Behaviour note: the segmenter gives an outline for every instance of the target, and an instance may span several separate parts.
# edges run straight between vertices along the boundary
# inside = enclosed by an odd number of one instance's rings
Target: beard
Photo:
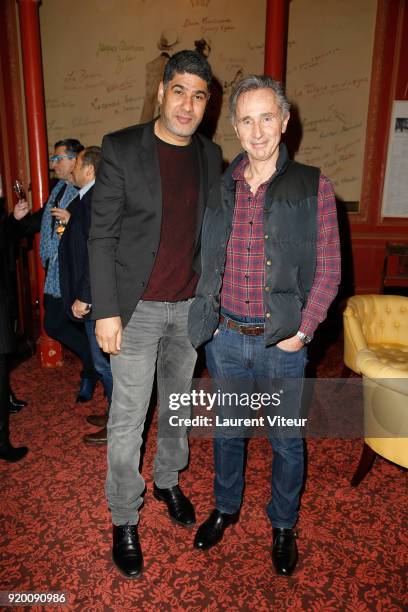
[[[178,137],[186,138],[187,137],[191,137],[195,132],[200,122],[194,119],[190,122],[184,126],[178,123],[174,120],[161,115],[160,118],[161,122],[168,132]]]

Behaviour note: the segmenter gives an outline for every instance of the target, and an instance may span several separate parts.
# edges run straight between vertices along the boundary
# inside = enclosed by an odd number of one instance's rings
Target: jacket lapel
[[[143,173],[145,177],[146,183],[152,198],[152,207],[161,213],[162,207],[162,197],[159,162],[158,158],[157,149],[155,142],[154,127],[154,121],[146,125],[142,137],[142,141],[139,153]]]
[[[194,140],[197,153],[199,168],[199,194],[197,212],[196,232],[195,239],[195,245],[197,245],[199,241],[206,203],[208,198],[208,166],[207,157],[202,143],[198,135]]]

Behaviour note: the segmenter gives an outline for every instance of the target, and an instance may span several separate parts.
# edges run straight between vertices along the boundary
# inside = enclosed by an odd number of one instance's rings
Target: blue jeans
[[[85,323],[85,329],[88,339],[94,365],[94,367],[100,378],[108,401],[108,405],[110,406],[112,397],[113,383],[113,379],[110,364],[109,356],[101,350],[97,342],[95,334],[95,321],[87,320]]]
[[[241,387],[244,380],[246,393],[251,393],[270,380],[272,386],[275,379],[292,379],[290,386],[290,416],[300,415],[302,383],[306,361],[306,348],[293,352],[284,351],[275,346],[265,347],[263,334],[258,336],[249,336],[227,327],[227,317],[215,333],[212,340],[206,345],[207,365],[212,379],[227,381],[230,389],[235,382]],[[304,447],[302,437],[281,436],[276,430],[266,427],[265,432],[269,439],[273,450],[273,466],[271,482],[272,496],[265,509],[274,528],[292,528],[297,520],[301,488],[303,484],[304,462]],[[227,432],[225,436],[214,438],[214,449],[215,471],[214,490],[216,507],[220,512],[235,513],[241,507],[244,482],[245,437],[230,437]],[[234,317],[234,320],[255,324],[262,320]],[[224,406],[218,406],[218,414],[222,417]]]
[[[159,398],[157,451],[154,462],[154,482],[160,488],[171,488],[178,484],[178,473],[187,466],[189,453],[187,429],[178,428],[177,435],[160,436],[160,423],[168,421],[170,413],[169,402],[170,393],[189,393],[196,360],[196,352],[189,339],[187,330],[188,312],[192,300],[171,303],[140,300],[129,322],[123,331],[121,350],[118,355],[112,355],[111,362],[114,384],[113,398],[108,423],[108,471],[106,483],[106,494],[114,525],[138,524],[139,517],[138,510],[143,500],[142,495],[146,484],[140,472],[140,450],[144,425],[152,391],[155,372],[157,365],[157,385]],[[190,417],[190,406],[178,409],[178,416]]]

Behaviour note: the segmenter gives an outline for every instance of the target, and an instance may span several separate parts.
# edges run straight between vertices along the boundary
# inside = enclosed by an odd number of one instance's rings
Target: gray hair
[[[230,118],[233,124],[235,122],[237,101],[240,95],[246,92],[261,89],[270,89],[273,91],[283,119],[289,114],[290,109],[290,105],[286,97],[283,85],[281,82],[277,81],[266,75],[259,75],[251,74],[240,81],[232,90],[229,100],[229,108]]]

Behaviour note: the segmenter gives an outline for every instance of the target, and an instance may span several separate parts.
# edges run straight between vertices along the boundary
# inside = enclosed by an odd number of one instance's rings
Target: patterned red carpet
[[[139,532],[145,558],[145,570],[141,579],[134,581],[125,580],[113,567],[110,556],[110,517],[104,500],[105,448],[87,448],[82,443],[82,435],[93,430],[85,421],[85,415],[105,409],[101,388],[92,403],[76,406],[73,399],[78,386],[79,368],[75,359],[67,357],[63,370],[42,370],[35,356],[18,367],[11,376],[17,395],[29,400],[29,406],[11,419],[12,439],[15,444],[28,444],[30,451],[26,459],[15,465],[1,463],[0,591],[67,592],[70,598],[67,610],[104,611],[115,610],[262,611],[400,611],[407,605],[407,472],[378,457],[371,472],[357,489],[350,487],[349,482],[361,452],[362,440],[312,440],[308,442],[308,480],[302,503],[299,531],[300,560],[296,573],[289,579],[275,576],[270,559],[270,527],[263,507],[268,497],[271,456],[269,444],[263,439],[251,440],[248,456],[246,493],[239,523],[228,529],[223,543],[206,554],[192,549],[193,531],[173,525],[152,495],[152,462],[155,446],[155,422],[148,438],[143,470],[147,488]],[[182,475],[182,486],[195,503],[198,521],[202,521],[212,507],[212,449],[210,441],[194,439],[191,444],[191,468]],[[321,376],[339,376],[341,369],[341,347],[333,346],[318,371]]]

